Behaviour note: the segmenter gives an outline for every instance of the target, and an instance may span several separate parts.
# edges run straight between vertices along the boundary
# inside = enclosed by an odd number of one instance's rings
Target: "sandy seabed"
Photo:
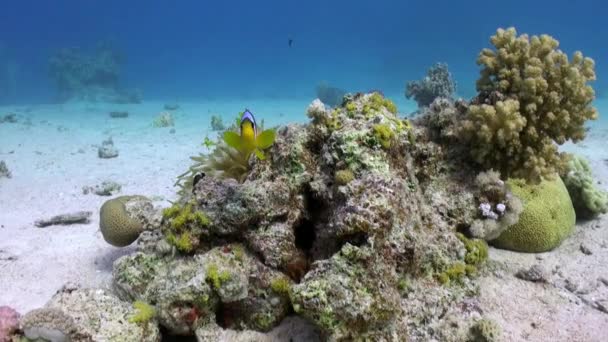
[[[134,247],[116,248],[106,244],[99,231],[99,208],[108,197],[83,193],[83,186],[94,186],[108,179],[121,184],[122,188],[118,195],[139,194],[151,197],[158,206],[167,206],[175,197],[174,178],[190,166],[189,157],[205,150],[201,143],[205,136],[214,137],[215,133],[210,130],[211,115],[220,115],[228,125],[243,108],[243,102],[180,103],[180,108],[172,112],[175,119],[175,127],[153,128],[152,122],[163,110],[164,102],[150,102],[134,105],[81,104],[0,107],[0,116],[9,113],[17,114],[17,123],[0,123],[0,160],[4,160],[12,173],[12,179],[0,178],[0,305],[10,305],[22,313],[43,306],[52,295],[68,281],[87,287],[109,287],[113,260],[133,251]],[[490,262],[493,271],[481,279],[480,305],[485,314],[502,325],[504,341],[608,341],[608,215],[602,215],[599,219],[578,223],[574,235],[554,251],[538,254],[523,254],[491,249]],[[608,190],[608,117],[592,124],[587,140],[576,145],[565,145],[562,149],[588,157],[601,187]],[[310,101],[273,101],[248,102],[249,108],[268,126],[290,122],[306,122],[305,110]],[[34,220],[81,210],[93,212],[90,223],[40,228],[34,226]],[[515,278],[515,272],[538,264],[546,273],[546,282],[534,283]],[[120,156],[110,159],[98,158],[98,146],[111,136]],[[120,119],[110,118],[109,111],[129,111],[129,117]],[[608,102],[598,102],[598,108],[608,116]]]

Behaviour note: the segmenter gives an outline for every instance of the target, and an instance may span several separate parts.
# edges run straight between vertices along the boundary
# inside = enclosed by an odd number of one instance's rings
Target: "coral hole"
[[[303,219],[294,227],[295,241],[296,247],[302,250],[307,254],[313,246],[316,237],[316,233],[314,228],[314,224],[311,220],[307,219]]]

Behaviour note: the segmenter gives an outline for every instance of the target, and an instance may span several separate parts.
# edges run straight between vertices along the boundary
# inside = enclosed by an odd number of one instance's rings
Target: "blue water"
[[[121,84],[141,89],[144,100],[195,101],[202,99],[222,99],[283,98],[308,100],[315,97],[315,86],[322,80],[350,91],[380,89],[400,102],[405,100],[403,93],[406,81],[421,78],[429,66],[436,62],[447,62],[458,84],[458,94],[467,97],[475,95],[474,82],[478,75],[475,59],[481,48],[490,47],[489,39],[498,27],[516,26],[519,33],[550,34],[560,41],[562,49],[569,54],[578,49],[596,60],[597,81],[594,85],[599,96],[608,96],[608,67],[602,61],[608,54],[608,26],[605,21],[608,5],[601,0],[503,1],[406,1],[402,0],[374,1],[283,0],[279,1],[168,1],[152,0],[106,1],[60,0],[46,1],[4,1],[0,13],[0,73],[12,67],[10,89],[1,85],[0,104],[53,102],[56,94],[55,85],[48,76],[48,58],[59,48],[75,46],[90,49],[101,40],[110,40],[125,57],[121,73]],[[288,38],[294,39],[292,47],[288,46]]]

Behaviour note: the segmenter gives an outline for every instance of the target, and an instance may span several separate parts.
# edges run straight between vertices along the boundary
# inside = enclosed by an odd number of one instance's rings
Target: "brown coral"
[[[525,34],[518,36],[514,28],[498,30],[491,40],[497,50],[483,49],[476,62],[483,67],[476,87],[480,93],[461,124],[460,132],[469,145],[473,159],[486,168],[498,168],[503,176],[524,178],[528,180],[538,181],[549,177],[564,166],[565,158],[556,148],[570,139],[576,143],[585,137],[584,121],[597,119],[597,110],[590,105],[594,98],[594,90],[586,83],[595,80],[594,61],[577,51],[573,55],[571,61],[558,47],[558,41],[547,35],[529,37]]]

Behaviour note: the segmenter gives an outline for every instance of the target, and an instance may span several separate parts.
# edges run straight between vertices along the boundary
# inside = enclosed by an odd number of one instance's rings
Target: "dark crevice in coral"
[[[196,342],[197,340],[195,336],[193,335],[175,335],[170,333],[166,328],[161,325],[160,327],[161,337],[161,342]]]
[[[314,224],[311,220],[307,219],[303,219],[294,227],[295,233],[295,242],[296,246],[303,251],[308,254],[314,243],[316,237],[316,233],[314,229]]]
[[[229,327],[231,324],[233,315],[231,309],[230,311],[230,307],[225,305],[220,301],[216,310],[216,324],[221,327],[225,329]]]
[[[361,247],[366,244],[367,244],[368,240],[368,234],[367,234],[363,232],[359,232],[351,234],[344,236],[336,251],[336,252],[342,249],[343,246],[347,243],[349,243],[354,246]]]

